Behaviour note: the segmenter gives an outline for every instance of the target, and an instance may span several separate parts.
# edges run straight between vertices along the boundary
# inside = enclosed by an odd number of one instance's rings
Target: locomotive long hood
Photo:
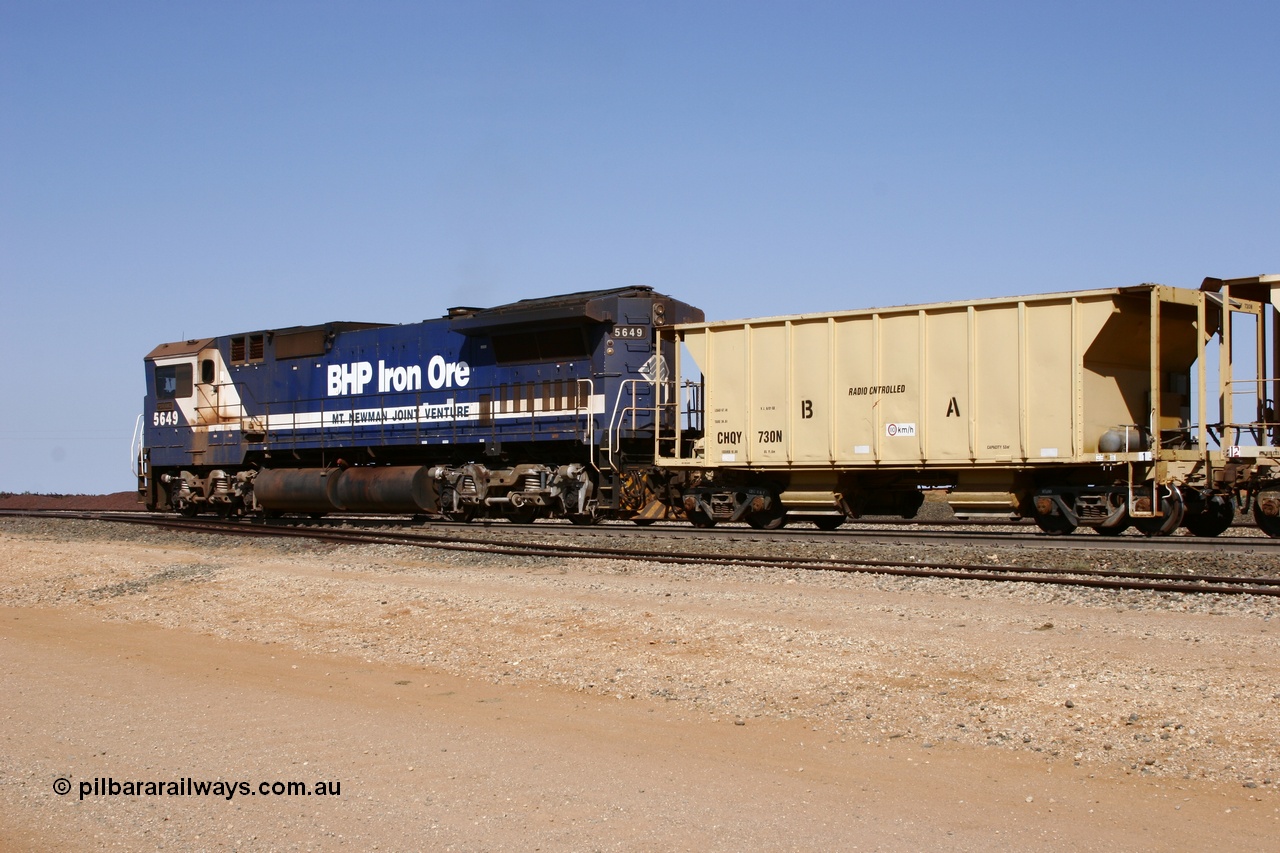
[[[530,325],[543,326],[573,325],[583,323],[610,323],[615,321],[611,301],[621,297],[646,297],[655,295],[650,287],[632,287],[609,290],[590,291],[538,299],[530,299],[488,309],[462,308],[449,309],[450,330],[469,336],[487,334]]]

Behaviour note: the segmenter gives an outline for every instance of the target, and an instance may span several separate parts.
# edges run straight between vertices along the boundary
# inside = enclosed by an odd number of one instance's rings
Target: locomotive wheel
[[[536,509],[527,509],[510,513],[508,517],[512,523],[524,525],[533,524],[538,517],[538,513]]]
[[[633,518],[632,521],[637,526],[645,527],[653,525],[657,519],[647,518]]]
[[[1218,495],[1209,498],[1201,512],[1187,516],[1184,521],[1184,526],[1192,535],[1200,537],[1216,537],[1226,531],[1231,525],[1234,519],[1235,511],[1230,501]]]
[[[587,513],[582,514],[574,514],[569,516],[570,521],[576,525],[592,525],[597,522],[597,518],[593,514]]]
[[[1140,532],[1149,537],[1171,535],[1182,523],[1185,516],[1185,505],[1181,493],[1178,489],[1170,487],[1161,487],[1162,491],[1169,493],[1161,497],[1161,508],[1163,515],[1159,517],[1133,519],[1133,524]]]

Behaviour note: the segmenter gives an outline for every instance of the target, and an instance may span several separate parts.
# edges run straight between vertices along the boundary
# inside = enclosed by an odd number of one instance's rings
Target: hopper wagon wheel
[[[1097,534],[1104,536],[1117,536],[1122,534],[1132,526],[1132,520],[1128,511],[1127,495],[1119,492],[1112,492],[1106,496],[1104,508],[1108,514],[1101,524],[1094,527]]]
[[[1044,515],[1037,514],[1034,520],[1041,531],[1050,535],[1066,535],[1071,533],[1076,529],[1076,525],[1062,515]]]
[[[1254,496],[1253,516],[1258,528],[1271,538],[1280,538],[1280,492],[1274,491],[1274,485],[1266,491],[1261,491]]]
[[[1206,501],[1203,510],[1197,513],[1187,515],[1184,521],[1184,526],[1193,536],[1202,537],[1215,537],[1220,535],[1230,527],[1234,519],[1235,511],[1231,501],[1221,495],[1213,495]]]
[[[819,530],[828,531],[833,531],[843,525],[847,519],[842,515],[836,516],[820,516],[813,519],[813,522]]]
[[[1171,535],[1184,521],[1186,507],[1181,492],[1177,487],[1163,486],[1158,489],[1161,493],[1160,504],[1162,516],[1156,517],[1133,519],[1133,524],[1140,532],[1149,537]]]
[[[1039,529],[1044,533],[1050,535],[1067,535],[1072,533],[1078,525],[1073,521],[1057,506],[1057,502],[1050,496],[1038,496],[1032,504],[1032,517]]]
[[[686,511],[686,515],[690,523],[696,528],[702,528],[704,529],[713,527],[717,523],[715,519],[700,509],[695,509],[691,511]]]
[[[784,527],[787,522],[787,515],[775,499],[773,504],[769,509],[759,512],[753,512],[745,514],[745,519],[750,527],[761,530],[775,530]]]

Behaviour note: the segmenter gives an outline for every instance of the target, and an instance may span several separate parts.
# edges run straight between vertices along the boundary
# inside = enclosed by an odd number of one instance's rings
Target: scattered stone
[[[102,522],[0,519],[0,564],[15,580],[0,591],[0,606],[78,608],[99,618],[195,630],[214,636],[427,668],[411,683],[440,684],[439,676],[455,675],[509,685],[557,685],[660,705],[658,699],[744,727],[748,716],[770,721],[792,719],[854,738],[909,738],[927,749],[948,741],[1070,757],[1180,778],[1187,775],[1261,785],[1280,770],[1277,734],[1265,726],[1279,696],[1270,673],[1259,669],[1256,688],[1242,689],[1235,675],[1204,667],[1188,678],[1187,657],[1199,664],[1243,653],[1263,662],[1276,647],[1274,634],[1250,639],[1240,626],[1274,617],[1274,600],[1048,588],[871,575],[795,574],[784,587],[777,571],[688,565],[677,568],[617,560],[572,561],[426,550],[399,546],[333,546],[290,540],[231,545],[225,537],[137,530]],[[1275,574],[1274,559],[1133,551],[1124,557],[1126,569]],[[1085,551],[1027,549],[1004,551],[998,562],[1099,567],[1107,559]],[[496,541],[569,541],[554,525],[494,526],[466,531]],[[1059,619],[1073,628],[1059,637],[1062,649],[998,640],[1002,628],[1053,630]],[[833,546],[833,558],[902,559],[900,547],[855,541]],[[930,562],[977,562],[985,555],[960,546],[939,546],[918,558]],[[1073,695],[1057,707],[1074,710],[1079,683],[1086,712],[1064,718],[1044,701],[1061,684]],[[806,545],[776,540],[757,544],[762,556],[806,555]],[[920,633],[925,620],[973,626],[973,631]],[[611,546],[627,538],[626,527],[608,525],[597,534]],[[742,541],[722,539],[680,548],[743,549]],[[1231,615],[1219,625],[1180,618],[1210,613]],[[1115,737],[1122,721],[1135,737]],[[1197,720],[1195,734],[1175,719]],[[125,544],[152,549],[138,557]],[[1213,720],[1213,739],[1198,723]]]

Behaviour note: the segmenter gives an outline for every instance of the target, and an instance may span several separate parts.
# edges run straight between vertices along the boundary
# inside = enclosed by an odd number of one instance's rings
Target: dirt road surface
[[[258,545],[125,531],[109,525],[0,523],[0,849],[9,850],[1100,850],[1280,850],[1280,799],[1276,790],[1280,665],[1269,610],[1226,602],[1209,614],[1117,605],[1101,597],[1048,601],[966,585],[904,587],[860,577],[815,580],[584,563],[555,565],[384,548]],[[271,794],[274,782],[337,788],[327,795]],[[231,794],[190,792],[204,782],[231,783]]]

